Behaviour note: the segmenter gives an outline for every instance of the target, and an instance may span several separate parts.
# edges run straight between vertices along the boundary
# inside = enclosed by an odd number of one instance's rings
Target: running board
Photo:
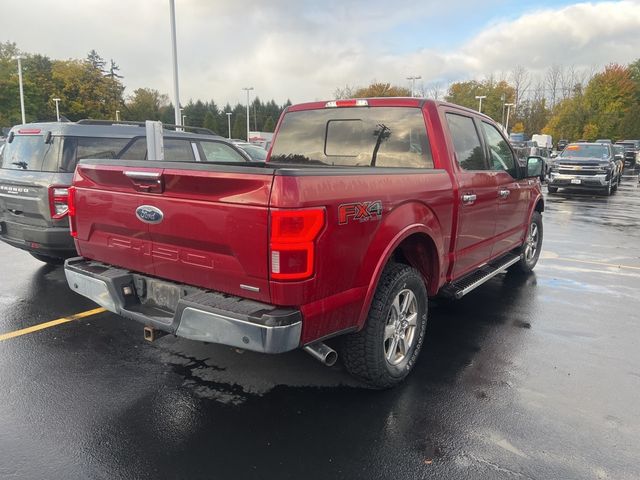
[[[513,254],[507,254],[507,255],[492,263],[483,266],[474,272],[460,279],[446,285],[441,290],[441,295],[448,298],[459,299],[482,284],[499,274],[503,272],[512,265],[520,261],[521,256]]]

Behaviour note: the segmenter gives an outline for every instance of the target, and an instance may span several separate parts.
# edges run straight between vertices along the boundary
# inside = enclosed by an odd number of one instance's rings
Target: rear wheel
[[[61,265],[64,263],[64,259],[56,257],[53,257],[45,255],[29,252],[33,257],[42,262],[46,263],[50,265]]]
[[[342,356],[346,368],[353,375],[363,380],[375,388],[390,388],[401,382],[408,374],[416,363],[424,338],[427,321],[427,293],[425,283],[419,272],[410,266],[392,263],[386,267],[380,279],[365,326],[361,331],[344,337]]]
[[[524,243],[521,249],[521,256],[520,261],[512,266],[511,270],[527,273],[532,271],[537,263],[541,252],[543,237],[542,215],[537,211],[533,213]]]

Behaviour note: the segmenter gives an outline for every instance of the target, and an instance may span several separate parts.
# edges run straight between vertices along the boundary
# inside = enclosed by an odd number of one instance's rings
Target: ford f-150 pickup
[[[331,366],[338,355],[324,340],[342,335],[339,350],[347,370],[377,388],[391,387],[401,381],[413,367],[423,343],[428,316],[428,298],[438,295],[458,298],[508,268],[530,272],[541,252],[543,200],[540,189],[541,159],[532,157],[520,165],[506,138],[489,117],[456,105],[414,98],[374,98],[310,103],[291,106],[281,115],[267,162],[258,164],[87,159],[79,162],[69,194],[69,223],[80,257],[66,260],[65,271],[70,288],[121,316],[141,322],[147,339],[152,340],[164,333],[266,353],[278,353],[302,348]]]

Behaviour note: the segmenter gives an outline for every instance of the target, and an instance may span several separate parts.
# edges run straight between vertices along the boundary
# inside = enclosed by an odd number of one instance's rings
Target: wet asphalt
[[[327,369],[302,351],[268,356],[168,337],[151,344],[144,341],[141,326],[107,312],[0,342],[0,479],[266,479],[388,479],[454,478],[557,479],[640,479],[640,190],[637,177],[628,176],[612,198],[591,194],[547,195],[543,255],[534,273],[528,276],[500,275],[457,302],[431,302],[427,341],[415,370],[403,385],[391,391],[371,391],[350,378],[339,364]],[[0,334],[96,308],[94,304],[69,291],[61,268],[46,267],[25,253],[0,243]]]

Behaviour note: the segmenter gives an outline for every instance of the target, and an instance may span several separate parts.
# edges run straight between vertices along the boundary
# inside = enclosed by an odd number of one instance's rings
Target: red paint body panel
[[[382,270],[399,245],[422,245],[413,253],[428,280],[428,293],[433,296],[446,284],[522,243],[532,210],[540,198],[539,182],[515,179],[505,172],[465,173],[457,164],[444,114],[449,110],[477,117],[477,112],[447,104],[411,98],[394,99],[368,99],[368,108],[396,106],[422,108],[435,169],[377,170],[373,167],[342,173],[336,168],[265,168],[263,172],[207,168],[163,166],[156,162],[134,170],[160,174],[157,193],[144,192],[123,173],[135,167],[81,164],[76,173],[77,247],[82,256],[175,281],[283,306],[299,307],[303,315],[302,344],[363,326]],[[276,281],[270,278],[270,209],[294,209],[323,208],[327,221],[315,240],[313,277],[301,281]],[[382,204],[381,215],[377,210],[364,221],[339,219],[342,205]],[[145,204],[161,210],[164,216],[160,223],[145,224],[136,217],[136,208]],[[310,109],[324,109],[326,101],[292,106],[284,113]],[[478,200],[471,205],[462,204],[461,195],[473,192]],[[498,191],[507,188],[512,193],[505,199],[499,198]]]

